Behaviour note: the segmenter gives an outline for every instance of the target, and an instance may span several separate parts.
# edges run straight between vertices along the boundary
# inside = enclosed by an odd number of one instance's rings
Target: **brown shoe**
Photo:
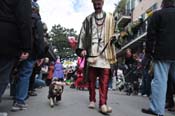
[[[170,107],[172,108],[168,108],[168,111],[173,112],[175,112],[175,107]]]
[[[37,93],[33,92],[35,91],[31,91],[27,94],[30,96],[37,96]]]
[[[144,109],[143,107],[142,111],[143,113],[148,114],[159,116],[164,116],[162,115],[157,114],[150,109]]]
[[[87,106],[91,109],[94,109],[95,107],[95,102],[91,101],[93,102],[89,102],[91,103]]]

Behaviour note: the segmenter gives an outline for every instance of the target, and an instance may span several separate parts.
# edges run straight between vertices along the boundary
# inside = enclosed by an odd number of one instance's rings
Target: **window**
[[[152,7],[152,10],[156,10],[158,5],[156,2]]]

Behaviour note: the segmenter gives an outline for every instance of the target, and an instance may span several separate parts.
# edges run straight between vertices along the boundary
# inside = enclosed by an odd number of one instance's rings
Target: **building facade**
[[[140,17],[142,17],[144,20],[146,17],[146,12],[148,9],[152,9],[153,11],[159,9],[160,9],[162,0],[137,0],[137,3],[135,4],[137,4],[134,9],[133,11],[133,15],[132,20],[134,21],[138,19]]]
[[[121,14],[122,15],[118,15],[116,22],[116,29],[119,29],[115,32],[119,32],[120,34],[124,32],[123,31],[127,33],[128,37],[122,38],[122,41],[125,41],[124,44],[121,45],[121,48],[119,48],[117,54],[119,54],[123,52],[128,48],[136,48],[144,43],[147,32],[146,33],[147,27],[147,20],[145,20],[148,16],[147,12],[148,10],[153,11],[160,9],[161,7],[162,0],[127,0],[125,4],[125,8],[126,9],[122,10],[126,12],[122,13]],[[140,19],[142,20],[142,23],[139,23]],[[121,13],[116,13],[114,14],[119,14]],[[123,1],[125,0],[120,0]],[[128,39],[129,38],[131,39]]]

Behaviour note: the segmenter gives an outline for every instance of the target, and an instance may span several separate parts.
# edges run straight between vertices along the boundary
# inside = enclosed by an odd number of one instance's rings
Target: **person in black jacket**
[[[18,78],[19,78],[16,84],[15,96],[13,105],[11,111],[17,111],[21,110],[26,109],[28,105],[26,105],[25,101],[28,95],[29,83],[30,77],[31,77],[34,65],[37,59],[40,59],[44,57],[44,50],[45,52],[44,43],[44,38],[43,27],[39,13],[39,5],[37,3],[32,1],[32,16],[30,17],[32,20],[32,47],[33,45],[32,49],[31,54],[27,60],[21,62],[21,66],[19,71]],[[35,30],[34,28],[35,26]]]
[[[32,55],[31,55],[33,59],[40,59],[45,57],[45,54],[48,48],[49,47],[45,46],[44,37],[44,33],[43,24],[41,20],[41,17],[39,13],[39,7],[38,3],[34,2],[32,2],[32,32],[33,42],[33,46]]]
[[[17,59],[22,60],[20,61],[27,59],[31,51],[31,0],[10,0],[12,1],[6,0],[1,0],[0,3],[0,50],[0,98],[1,98],[8,84],[9,80],[9,76],[13,66]]]
[[[151,57],[155,60],[153,60],[154,68],[154,77],[151,84],[151,91],[152,91],[149,109],[142,109],[142,113],[152,114],[160,116],[163,116],[165,112],[165,104],[167,87],[168,73],[170,73],[170,77],[175,78],[175,55],[174,51],[175,47],[175,1],[173,0],[163,0],[162,3],[162,9],[157,11],[153,13],[153,15],[150,20],[148,27],[147,33],[146,48],[146,57]]]

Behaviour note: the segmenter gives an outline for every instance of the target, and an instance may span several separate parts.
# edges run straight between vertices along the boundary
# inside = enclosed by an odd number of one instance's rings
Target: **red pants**
[[[83,87],[81,83],[83,81],[83,77],[77,77],[76,81],[75,82],[75,87],[78,88],[82,88]]]
[[[83,89],[88,88],[88,84],[87,83],[83,83],[83,78],[84,80],[83,74],[83,70],[78,70],[77,73],[77,78],[75,82],[75,87],[78,88]]]
[[[108,86],[109,79],[111,72],[111,70],[106,68],[107,69],[103,68],[99,68],[89,67],[89,93],[90,97],[89,95],[89,100],[92,101],[96,102],[96,98],[95,97],[96,93],[95,92],[96,78],[99,77],[99,99],[100,97],[99,102],[99,106],[104,105],[102,104],[107,104],[107,100]]]

